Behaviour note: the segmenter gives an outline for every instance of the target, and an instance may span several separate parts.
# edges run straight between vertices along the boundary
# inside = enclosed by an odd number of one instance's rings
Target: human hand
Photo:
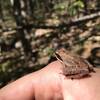
[[[62,73],[62,69],[61,71],[62,65],[57,61],[55,61],[44,68],[40,70],[33,73],[27,75],[15,81],[4,87],[0,90],[0,100],[99,100],[100,96],[100,69],[95,69],[96,71],[96,73],[92,73],[92,77],[88,78],[78,79],[73,79],[75,80],[67,79]]]

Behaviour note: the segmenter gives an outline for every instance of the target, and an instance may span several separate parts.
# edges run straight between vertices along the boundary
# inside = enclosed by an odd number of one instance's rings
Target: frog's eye
[[[62,62],[63,61],[61,57],[58,53],[55,53],[56,58]]]

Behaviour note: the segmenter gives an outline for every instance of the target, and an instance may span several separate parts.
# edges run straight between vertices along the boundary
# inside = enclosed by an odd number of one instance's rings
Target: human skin
[[[62,70],[62,66],[60,62],[56,61],[48,65],[44,68],[40,70],[27,75],[7,85],[0,90],[0,100],[100,100],[100,70],[99,68],[95,68],[96,73],[91,73],[91,77],[88,77],[80,79],[69,79],[63,75]]]

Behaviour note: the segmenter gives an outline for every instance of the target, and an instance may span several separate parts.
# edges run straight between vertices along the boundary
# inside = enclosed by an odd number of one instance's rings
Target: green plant
[[[72,16],[73,16],[77,14],[80,9],[81,11],[84,7],[84,2],[83,4],[82,0],[78,0],[74,2],[70,5],[69,4],[68,11],[69,15]]]

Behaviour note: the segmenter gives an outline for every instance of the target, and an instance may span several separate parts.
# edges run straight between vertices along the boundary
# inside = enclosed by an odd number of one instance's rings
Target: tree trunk
[[[13,5],[13,11],[15,19],[17,26],[18,27],[23,27],[23,28],[19,29],[18,30],[18,36],[21,41],[23,45],[24,51],[26,55],[26,56],[30,56],[32,52],[30,43],[28,39],[27,40],[25,35],[28,30],[27,29],[26,30],[23,26],[27,25],[27,21],[26,17],[27,15],[25,11],[26,9],[25,10],[25,5],[26,1],[25,3],[26,0],[14,0]]]

